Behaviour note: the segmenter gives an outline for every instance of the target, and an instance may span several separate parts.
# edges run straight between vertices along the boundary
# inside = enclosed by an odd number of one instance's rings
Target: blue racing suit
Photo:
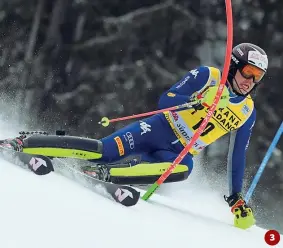
[[[192,108],[173,112],[166,111],[135,122],[125,127],[102,139],[103,149],[102,161],[109,162],[114,162],[122,159],[130,155],[142,155],[142,160],[150,162],[173,162],[183,149],[185,145],[189,143],[194,133],[207,113],[207,108],[200,110],[196,110]],[[241,192],[244,174],[246,153],[253,125],[256,117],[256,113],[253,102],[250,96],[246,97],[235,95],[229,87],[228,82],[226,85],[230,93],[230,98],[228,108],[217,109],[200,137],[182,161],[181,164],[187,165],[190,173],[193,167],[193,157],[203,150],[207,146],[212,143],[225,134],[231,133],[227,166],[229,179],[229,190],[231,195],[235,193]],[[217,85],[220,83],[221,73],[219,69],[205,66],[201,66],[189,72],[179,81],[168,90],[161,95],[158,104],[159,109],[166,108],[186,103],[195,92],[199,92],[208,86]]]

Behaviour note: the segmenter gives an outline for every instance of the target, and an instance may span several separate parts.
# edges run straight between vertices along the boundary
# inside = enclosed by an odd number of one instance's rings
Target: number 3
[[[275,235],[274,234],[270,234],[270,241],[274,241],[275,239]]]

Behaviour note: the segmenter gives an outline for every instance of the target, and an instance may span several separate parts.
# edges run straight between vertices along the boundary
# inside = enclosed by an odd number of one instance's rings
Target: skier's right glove
[[[224,196],[225,201],[228,203],[231,208],[231,211],[234,215],[234,225],[239,228],[244,229],[250,228],[251,226],[255,224],[255,218],[254,218],[252,209],[247,205],[242,196],[240,193],[236,193],[228,197]]]
[[[210,86],[206,88],[201,93],[201,95],[199,92],[195,92],[190,98],[191,101],[198,100],[198,104],[192,106],[197,110],[201,110],[204,107],[211,107],[214,101],[216,94],[218,90],[218,86]],[[229,92],[226,86],[225,85],[223,91],[217,106],[217,108],[225,108],[229,103]]]
[[[23,139],[27,136],[23,135],[22,136],[14,138],[15,139],[9,139],[3,140],[0,142],[0,146],[10,149],[12,149],[16,151],[22,151],[23,149]]]

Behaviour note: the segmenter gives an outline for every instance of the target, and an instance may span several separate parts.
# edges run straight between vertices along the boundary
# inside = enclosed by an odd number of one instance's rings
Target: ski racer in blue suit
[[[134,177],[136,181],[142,176],[157,179],[176,158],[189,142],[207,114],[207,100],[214,99],[215,89],[219,86],[221,79],[221,71],[215,67],[201,66],[188,72],[182,79],[161,95],[157,108],[162,109],[186,103],[193,99],[200,93],[205,92],[205,96],[192,108],[187,108],[176,111],[166,111],[133,123],[94,143],[92,150],[86,146],[80,149],[83,156],[94,162],[113,163],[129,156],[139,154],[141,158],[136,165],[129,167],[107,169],[102,165],[97,172],[97,165],[94,170],[94,175],[98,175],[99,179],[110,180],[109,178],[122,177],[127,178]],[[230,134],[229,154],[227,163],[229,183],[229,197],[224,196],[235,216],[235,225],[244,229],[253,225],[255,221],[252,210],[246,203],[241,195],[245,166],[246,152],[251,134],[256,118],[256,111],[250,93],[256,89],[267,70],[268,62],[266,53],[258,46],[248,43],[242,43],[233,48],[231,63],[227,82],[225,88],[226,96],[220,102],[209,121],[205,129],[176,169],[176,174],[172,173],[171,181],[179,181],[187,178],[193,168],[193,157],[199,154],[206,147],[224,135]],[[56,145],[57,152],[44,147],[49,142],[44,143],[42,138],[32,136],[28,138],[22,137],[10,140],[5,140],[2,144],[24,152],[35,154],[39,154],[56,157],[61,153],[66,155],[69,150],[71,155],[75,152],[68,147]],[[78,145],[74,146],[77,155]]]

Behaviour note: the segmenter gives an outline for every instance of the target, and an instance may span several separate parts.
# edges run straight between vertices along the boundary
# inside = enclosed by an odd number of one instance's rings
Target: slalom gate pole
[[[275,135],[273,140],[269,147],[261,164],[255,176],[247,193],[245,197],[245,201],[248,203],[258,182],[266,166],[268,161],[272,154],[283,132],[283,120],[276,134]]]
[[[231,0],[225,0],[226,13],[227,25],[227,31],[226,52],[222,77],[213,103],[209,109],[207,114],[200,126],[197,130],[193,136],[191,140],[185,147],[178,156],[163,174],[159,178],[145,193],[142,197],[143,200],[148,200],[151,196],[173,171],[176,167],[183,159],[200,136],[207,125],[209,120],[213,114],[219,101],[226,83],[227,78],[231,59],[233,40],[233,26],[232,11],[232,7]]]

